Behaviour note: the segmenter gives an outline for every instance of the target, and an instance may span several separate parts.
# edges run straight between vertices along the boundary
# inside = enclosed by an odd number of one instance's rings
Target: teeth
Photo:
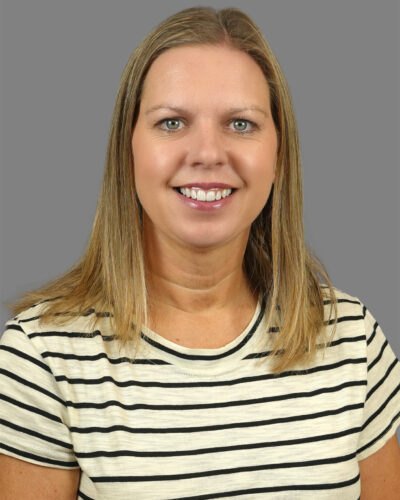
[[[218,190],[215,189],[207,191],[193,187],[195,188],[179,188],[179,192],[183,195],[189,198],[200,201],[206,201],[208,202],[217,201],[228,196],[232,194],[232,189],[228,189]]]
[[[197,193],[197,200],[200,201],[205,201],[206,199],[206,195],[205,191],[204,191],[200,189]]]
[[[215,192],[213,191],[208,191],[206,194],[206,201],[215,201]]]

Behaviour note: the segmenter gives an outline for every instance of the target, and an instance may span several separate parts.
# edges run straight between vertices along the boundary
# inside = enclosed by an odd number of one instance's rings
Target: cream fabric
[[[64,327],[39,327],[38,319],[42,305],[33,306],[8,322],[0,345],[0,452],[43,466],[82,469],[79,498],[100,500],[137,499],[214,499],[218,498],[325,499],[358,500],[360,492],[358,461],[380,449],[394,433],[400,422],[400,365],[371,312],[357,299],[337,289],[339,321],[333,343],[323,355],[322,350],[308,369],[300,367],[276,377],[270,374],[268,352],[269,339],[275,332],[264,332],[263,304],[259,304],[247,329],[231,343],[219,349],[190,349],[168,341],[150,330],[144,330],[136,362],[131,364],[129,349],[121,350],[110,329],[109,318],[104,316],[94,332],[89,327],[90,314],[72,320]],[[261,356],[262,364],[255,364]]]

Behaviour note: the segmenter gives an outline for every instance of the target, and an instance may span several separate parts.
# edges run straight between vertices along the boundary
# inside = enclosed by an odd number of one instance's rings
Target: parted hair
[[[298,363],[307,364],[319,350],[330,342],[327,325],[333,323],[332,336],[336,327],[337,311],[335,292],[325,267],[305,243],[303,219],[302,171],[297,127],[288,86],[277,60],[259,28],[248,15],[236,8],[215,9],[210,7],[192,7],[170,16],[151,31],[132,53],[123,71],[111,122],[104,175],[92,229],[85,251],[75,265],[61,275],[37,289],[27,292],[10,306],[15,315],[37,303],[41,303],[40,324],[64,324],[76,315],[88,314],[94,326],[103,315],[109,316],[112,330],[123,346],[131,346],[134,359],[142,328],[147,320],[147,298],[144,254],[142,236],[142,208],[136,193],[134,178],[134,154],[131,141],[138,114],[144,81],[151,64],[160,54],[174,47],[193,45],[224,45],[243,51],[255,60],[263,72],[269,87],[272,114],[278,137],[278,148],[275,181],[266,204],[252,224],[243,264],[250,286],[256,294],[264,296],[266,301],[266,331],[275,326],[277,334],[269,337],[272,372],[278,373],[291,368]],[[328,317],[324,312],[324,300],[330,303]]]

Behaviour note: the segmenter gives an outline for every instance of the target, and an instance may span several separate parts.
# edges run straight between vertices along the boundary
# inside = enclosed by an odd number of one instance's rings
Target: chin
[[[194,238],[181,238],[180,241],[185,246],[189,248],[196,249],[210,249],[219,247],[224,245],[224,240],[219,238],[213,238],[207,237],[203,238],[198,237]]]
[[[179,235],[179,241],[187,247],[202,250],[218,248],[233,242],[239,236],[238,234],[218,233],[210,233],[210,231],[206,231],[200,235],[198,231],[197,234],[184,234]]]

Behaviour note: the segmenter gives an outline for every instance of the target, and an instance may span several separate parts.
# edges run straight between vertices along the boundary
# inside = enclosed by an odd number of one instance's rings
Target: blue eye
[[[241,118],[236,118],[233,122],[234,124],[237,123],[239,124],[239,128],[234,127],[236,131],[244,134],[251,133],[256,129],[258,128],[257,124],[249,120]],[[249,127],[250,124],[250,129]]]
[[[239,123],[242,127],[244,124],[245,128],[239,128],[236,130],[243,131],[247,130],[248,121],[243,119],[235,119],[233,123]]]
[[[167,130],[173,131],[178,129],[180,120],[176,118],[168,118],[161,121],[160,124],[166,124]],[[171,128],[167,125],[172,123],[172,127]]]

